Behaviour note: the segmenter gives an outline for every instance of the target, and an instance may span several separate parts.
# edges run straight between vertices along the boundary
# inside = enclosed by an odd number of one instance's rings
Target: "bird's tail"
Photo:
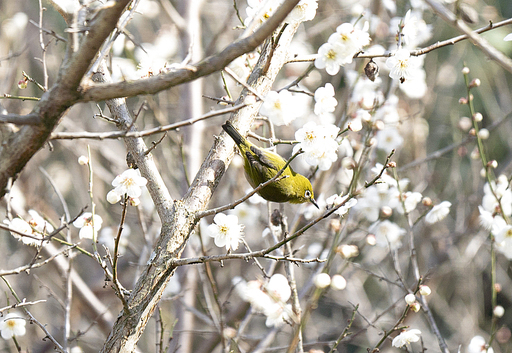
[[[247,145],[247,141],[229,121],[225,121],[227,122],[221,126],[226,132],[235,142],[238,146],[243,145]]]

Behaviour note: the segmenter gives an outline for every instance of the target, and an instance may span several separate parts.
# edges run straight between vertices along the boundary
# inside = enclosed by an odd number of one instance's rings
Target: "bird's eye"
[[[306,199],[307,197],[307,199],[311,198],[311,191],[307,190],[306,190],[304,195]]]

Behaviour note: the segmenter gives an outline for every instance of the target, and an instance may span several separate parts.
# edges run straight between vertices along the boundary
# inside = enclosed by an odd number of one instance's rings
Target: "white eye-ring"
[[[306,199],[307,197],[307,199],[311,198],[312,194],[311,196],[311,191],[307,190],[306,190],[304,195]]]

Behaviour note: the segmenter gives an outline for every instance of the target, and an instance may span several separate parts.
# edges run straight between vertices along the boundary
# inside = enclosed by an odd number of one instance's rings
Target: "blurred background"
[[[392,160],[397,162],[398,179],[408,178],[407,189],[429,197],[435,205],[446,200],[452,204],[448,218],[430,226],[421,221],[413,226],[416,255],[421,274],[433,293],[426,299],[450,351],[466,350],[472,337],[482,335],[487,341],[492,333],[490,234],[480,227],[478,207],[484,195],[481,160],[470,158],[476,147],[474,139],[462,144],[468,135],[468,107],[458,101],[467,95],[461,68],[470,67],[469,79],[480,78],[481,86],[473,90],[475,110],[484,115],[480,127],[489,128],[489,137],[484,141],[487,158],[499,162],[495,173],[511,178],[512,77],[467,40],[433,50],[424,56],[425,86],[402,89],[389,78],[384,58],[375,59],[380,68],[379,96],[391,104],[402,140]],[[397,268],[409,289],[416,288],[408,237],[397,250],[371,244],[369,211],[362,206],[353,208],[346,217],[333,216],[320,222],[291,244],[297,258],[326,258],[329,252],[338,249],[326,271],[332,276],[339,273],[348,281],[345,290],[328,289],[322,292],[304,329],[304,350],[328,351],[348,323],[355,305],[360,305],[349,335],[338,347],[339,352],[364,352],[377,344],[385,331],[391,330],[405,308],[405,291],[397,282]],[[232,280],[239,277],[249,281],[264,277],[253,261],[230,260],[222,264],[183,266],[172,279],[158,311],[139,342],[139,351],[221,352],[219,333],[213,318],[219,313],[208,277],[211,270],[226,326],[236,331],[246,316],[236,349],[252,352],[265,337],[272,337],[261,351],[284,352],[293,333],[289,325],[269,329],[262,314],[247,315],[250,305],[238,295]],[[114,81],[131,80],[156,74],[184,61],[192,47],[191,62],[219,52],[243,34],[240,18],[247,18],[245,0],[161,1],[142,0],[126,30],[115,42],[108,61]],[[0,215],[28,218],[28,210],[35,210],[57,228],[64,214],[64,203],[73,219],[87,205],[90,212],[89,169],[76,161],[90,149],[96,211],[103,219],[99,249],[104,254],[103,245],[113,250],[113,238],[120,221],[122,206],[109,204],[105,197],[115,176],[127,169],[123,139],[52,139],[30,161],[16,181],[7,199],[0,200]],[[66,287],[64,279],[67,262],[72,260],[74,289],[71,301],[71,348],[86,352],[99,351],[122,307],[98,262],[75,250],[72,258],[62,256],[37,270],[6,277],[21,299],[47,301],[27,307],[58,341],[63,339]],[[342,22],[353,22],[364,12],[361,22],[368,21],[371,40],[369,50],[395,50],[396,18],[403,18],[409,9],[416,10],[426,26],[418,49],[460,35],[420,1],[372,1],[320,0],[315,19],[302,23],[290,48],[290,57],[314,54]],[[39,35],[40,7],[37,1],[0,1],[0,95],[39,97],[43,94],[33,83],[23,90],[18,87],[23,72],[44,85],[43,54]],[[154,95],[127,98],[128,107],[137,115],[137,128],[143,130],[197,117],[222,106],[212,99],[227,95],[220,72]],[[156,163],[174,199],[183,197],[227,116],[223,114],[169,133],[153,151]],[[151,253],[161,225],[149,195],[144,190],[139,207],[129,207],[119,267],[120,282],[127,288],[132,288]],[[320,213],[307,205],[270,205],[255,198],[232,211],[245,226],[245,239],[252,250],[264,249],[275,242],[267,233],[270,212],[278,207],[287,218],[290,230],[298,229]],[[328,171],[316,171],[299,158],[293,164],[295,169],[312,178],[316,197],[323,208],[329,195],[347,192],[353,170],[346,168],[361,157],[366,135],[362,132],[347,132],[337,160]],[[334,86],[338,102],[334,122],[341,128],[354,116],[358,103],[355,88],[368,59],[356,59],[334,76],[315,68],[295,89],[310,93],[329,82]],[[55,82],[66,46],[57,36],[66,37],[66,24],[51,2],[43,1],[42,26],[52,34],[42,34],[49,87]],[[110,114],[104,102],[77,104],[66,113],[55,132],[95,132],[116,131],[115,125],[100,116]],[[497,282],[502,286],[496,301],[505,308],[504,316],[496,320],[496,336],[492,347],[497,351],[510,352],[512,283],[509,259],[499,253],[496,258]],[[8,231],[0,230],[0,269],[7,270],[30,263],[36,255],[46,258],[58,251],[59,243],[43,247],[41,252],[16,240]],[[471,28],[476,29],[512,17],[512,2],[505,0],[463,0]],[[216,191],[210,207],[223,205],[243,196],[250,188],[243,175],[242,158],[235,158]],[[223,254],[225,249],[217,248],[207,233],[213,217],[206,218],[191,237],[184,256]],[[325,263],[293,265],[303,309],[314,292],[313,279]],[[302,114],[288,126],[275,127],[278,139],[293,140],[295,131],[314,118],[312,96],[298,92],[303,101]],[[53,351],[53,345],[36,325],[27,324],[27,334],[17,339],[23,351],[40,352]],[[424,348],[434,352],[440,348],[423,312],[409,313],[403,325],[421,329]],[[305,72],[311,63],[287,63],[272,88],[283,88]],[[487,32],[482,36],[507,56],[512,56],[512,43],[502,40],[512,29],[506,25]],[[385,160],[390,150],[371,148],[359,181],[362,185],[376,175],[369,170]],[[9,113],[28,114],[35,105],[34,101],[1,97],[0,108]],[[406,229],[404,214],[378,209],[380,219],[389,219]],[[260,259],[261,267],[285,274],[284,264]],[[78,228],[70,227],[72,239],[91,252],[90,240],[78,238]],[[242,87],[229,77],[224,78],[234,101]],[[13,304],[13,297],[3,282],[0,307]],[[352,257],[339,254],[342,245],[357,245],[358,253]],[[16,351],[12,340],[1,340],[0,345],[5,352]],[[414,222],[428,209],[421,205],[409,215]],[[265,125],[257,121],[253,132],[269,137]],[[278,147],[279,154],[289,158],[292,147],[285,145]],[[426,157],[446,147],[450,152],[425,161]],[[163,136],[159,134],[144,138],[148,146]],[[389,341],[379,349],[394,350]],[[245,62],[258,58],[255,52]],[[454,3],[443,3],[453,11]]]

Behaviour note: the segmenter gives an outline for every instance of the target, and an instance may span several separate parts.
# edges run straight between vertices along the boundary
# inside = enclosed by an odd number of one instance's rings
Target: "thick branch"
[[[117,21],[127,4],[130,0],[120,0],[116,2],[109,2],[98,14],[92,23],[89,31],[78,51],[72,54],[62,65],[55,85],[43,95],[31,114],[37,115],[42,122],[37,125],[25,125],[17,132],[11,134],[0,146],[0,198],[4,196],[9,178],[16,178],[26,164],[32,157],[44,144],[66,110],[78,101],[79,96],[77,89],[88,67],[105,39],[115,26]]]
[[[299,1],[294,0],[287,0],[278,11],[250,36],[239,39],[224,49],[221,53],[204,59],[198,63],[181,68],[167,73],[135,81],[128,81],[111,84],[85,86],[82,91],[81,101],[99,101],[114,98],[132,96],[143,94],[153,94],[177,85],[205,76],[222,69],[228,65],[231,61],[244,54],[252,51],[266,39],[278,26],[284,19],[288,13]]]
[[[205,209],[211,198],[214,191],[234,154],[234,143],[226,134],[222,134],[215,142],[184,199],[175,201],[168,215],[162,218],[162,230],[151,258],[134,288],[128,302],[128,314],[122,312],[118,318],[101,352],[129,352],[134,351],[139,338],[152,315],[169,280],[176,268],[172,261],[179,258],[194,227],[197,220],[196,213]],[[283,34],[268,66],[270,47],[268,43],[263,49],[260,59],[248,82],[250,86],[264,96],[269,91],[279,71],[285,62],[289,45],[298,25],[288,26]],[[259,108],[259,104],[254,104],[243,108],[234,114],[233,119],[243,133],[247,131]],[[275,27],[299,1],[297,0],[288,0],[274,16],[281,16]],[[239,99],[238,103],[243,101],[247,92],[246,88]],[[266,65],[268,69],[263,76],[263,69]]]

